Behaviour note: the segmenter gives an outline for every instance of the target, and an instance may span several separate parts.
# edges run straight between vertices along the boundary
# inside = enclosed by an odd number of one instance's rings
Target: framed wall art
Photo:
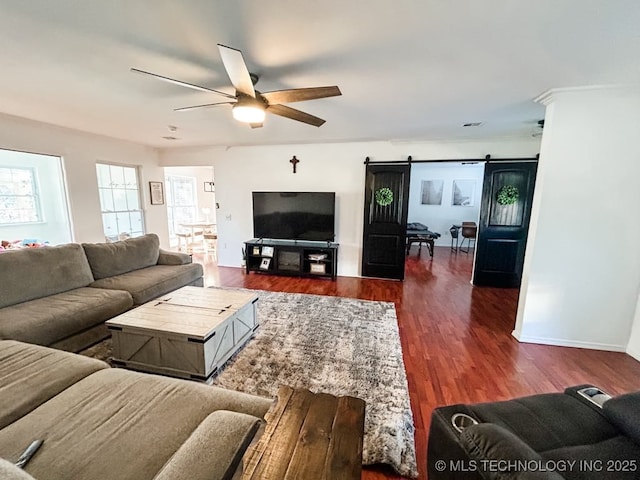
[[[151,205],[162,205],[165,203],[164,194],[163,183],[159,182],[149,181],[150,191],[150,201]]]
[[[423,180],[421,187],[421,205],[441,205],[442,201],[444,181],[440,179],[436,179],[434,180]]]
[[[453,180],[452,205],[455,206],[465,206],[470,207],[474,206],[474,201],[476,180]]]

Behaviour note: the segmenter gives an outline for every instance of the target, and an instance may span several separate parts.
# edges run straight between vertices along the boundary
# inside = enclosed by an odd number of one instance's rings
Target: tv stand
[[[318,242],[299,240],[254,239],[245,242],[246,252],[246,272],[264,273],[268,274],[309,277],[319,277],[335,279],[337,275],[338,249],[338,244],[331,242]]]

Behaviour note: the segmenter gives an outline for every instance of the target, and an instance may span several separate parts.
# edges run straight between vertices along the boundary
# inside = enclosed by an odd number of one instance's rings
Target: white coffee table
[[[258,326],[256,311],[258,295],[248,291],[214,289],[188,286],[167,294],[107,321],[106,324],[112,335],[114,365],[147,372],[205,381],[209,380],[223,364],[249,340]]]

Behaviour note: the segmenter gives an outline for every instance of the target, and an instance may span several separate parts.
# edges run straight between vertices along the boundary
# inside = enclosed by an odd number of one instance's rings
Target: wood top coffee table
[[[204,381],[211,379],[218,369],[251,338],[258,325],[256,311],[258,295],[253,292],[187,286],[176,290],[107,321],[107,328],[111,331],[113,344],[113,364],[136,370]]]
[[[285,479],[318,480],[360,480],[361,474],[365,406],[365,402],[361,399],[349,396],[339,397],[324,393],[313,393],[305,389],[295,389],[288,386],[281,386],[275,402],[265,416],[267,423],[263,434],[258,441],[247,449],[243,458],[243,471],[241,480],[281,480]]]

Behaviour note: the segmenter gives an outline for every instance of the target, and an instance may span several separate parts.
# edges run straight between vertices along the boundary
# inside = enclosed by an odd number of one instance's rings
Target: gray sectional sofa
[[[4,480],[77,480],[83,479],[100,480],[216,480],[231,479],[241,468],[242,455],[261,427],[272,400],[188,381],[111,368],[101,361],[45,347],[2,339],[0,347],[0,477]],[[23,471],[12,465],[33,440],[45,440]]]
[[[58,246],[10,251],[0,254],[0,267],[3,283],[0,287],[0,339],[12,339],[72,351],[78,351],[109,336],[105,321],[131,308],[183,286],[203,286],[203,270],[201,265],[192,263],[190,255],[160,250],[158,235],[148,234],[143,236],[112,243],[68,244]]]

